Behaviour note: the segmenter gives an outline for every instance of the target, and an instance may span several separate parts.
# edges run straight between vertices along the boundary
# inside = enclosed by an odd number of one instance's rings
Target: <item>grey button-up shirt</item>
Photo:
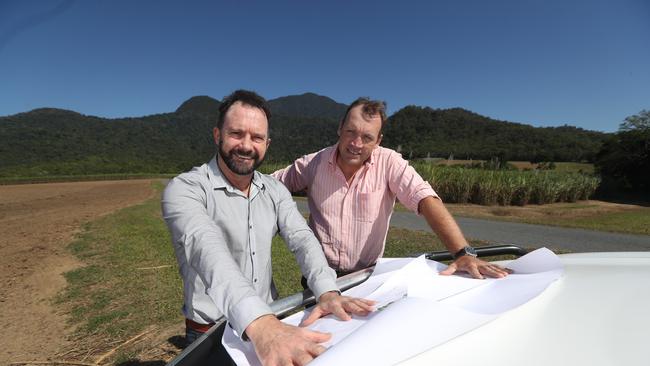
[[[207,324],[224,315],[240,336],[251,322],[261,316],[273,313],[268,305],[277,295],[272,282],[271,253],[271,240],[278,232],[295,256],[310,287],[317,297],[328,291],[337,290],[335,272],[329,268],[319,243],[299,212],[290,194],[283,184],[270,176],[255,172],[248,197],[230,184],[222,174],[214,157],[210,162],[178,176],[169,182],[163,194],[162,203],[163,216],[168,226],[184,285],[184,300],[183,313],[187,318],[199,323]]]

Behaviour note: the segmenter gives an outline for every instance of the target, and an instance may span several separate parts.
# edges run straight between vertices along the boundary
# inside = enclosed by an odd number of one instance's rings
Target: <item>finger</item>
[[[377,302],[373,300],[366,299],[360,298],[356,298],[357,301],[360,301],[369,306],[373,306],[374,308],[374,304],[375,306]]]
[[[327,350],[328,349],[319,344],[313,344],[313,345],[309,347],[307,351],[308,351],[310,355],[314,358],[318,356]]]
[[[488,275],[491,277],[494,277],[499,278],[504,277],[508,275],[508,271],[501,267],[497,265],[487,265],[482,268],[481,269],[481,273]]]
[[[301,350],[297,350],[292,358],[293,365],[297,365],[301,366],[306,365],[313,360],[314,356],[312,356],[310,352],[308,350],[304,350],[300,349]]]
[[[322,343],[328,341],[331,337],[331,333],[326,333],[317,331],[309,330],[305,330],[304,337],[308,340],[315,343],[315,344]]]
[[[457,271],[457,267],[456,263],[451,263],[446,269],[438,273],[441,275],[451,275]]]
[[[343,303],[343,307],[347,313],[356,315],[360,316],[364,316],[368,314],[369,311],[364,308],[366,307],[363,307],[353,301],[348,301],[350,302]]]
[[[332,309],[332,313],[339,319],[343,321],[347,321],[352,320],[350,316],[343,307],[342,304],[338,304]]]
[[[355,299],[353,303],[358,307],[362,309],[362,310],[366,312],[370,312],[374,311],[374,302],[371,304],[370,304],[362,299]]]
[[[479,267],[479,272],[483,275],[494,278],[500,278],[505,276],[506,274],[488,266],[483,266]]]
[[[466,271],[474,278],[478,279],[482,279],[484,278],[481,274],[478,268],[479,267],[475,265],[471,265]]]
[[[317,305],[307,318],[300,323],[300,326],[307,326],[313,323],[318,319],[324,315],[324,311]]]

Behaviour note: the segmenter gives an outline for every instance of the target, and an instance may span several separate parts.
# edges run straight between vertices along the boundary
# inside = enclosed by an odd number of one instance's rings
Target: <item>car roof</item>
[[[650,317],[646,315],[650,307],[650,252],[612,252],[608,253],[578,253],[559,256],[565,268],[564,276],[546,289],[541,295],[525,304],[506,313],[489,323],[401,363],[399,365],[476,365],[480,364],[521,365],[577,364],[602,365],[622,364],[629,365],[646,365],[648,361],[645,347],[650,335]]]

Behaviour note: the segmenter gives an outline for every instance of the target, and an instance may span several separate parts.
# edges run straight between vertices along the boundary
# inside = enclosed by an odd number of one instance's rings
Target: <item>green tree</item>
[[[643,109],[639,114],[627,117],[619,126],[619,131],[623,131],[644,130],[650,129],[650,111]]]
[[[601,174],[604,183],[612,189],[622,189],[642,193],[650,193],[650,145],[650,112],[643,110],[639,114],[628,117],[620,124],[619,131],[607,141],[603,145],[596,158],[595,164],[597,171]]]

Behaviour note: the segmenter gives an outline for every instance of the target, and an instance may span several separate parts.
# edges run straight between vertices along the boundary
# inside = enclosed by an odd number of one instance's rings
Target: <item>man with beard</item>
[[[254,92],[239,90],[224,99],[219,109],[221,114],[212,133],[219,152],[211,161],[171,180],[164,192],[162,200],[163,216],[169,228],[184,286],[184,301],[183,312],[186,318],[186,336],[189,343],[209,329],[219,317],[225,316],[232,328],[244,339],[250,339],[263,365],[305,364],[326,350],[319,343],[327,341],[331,335],[284,324],[276,318],[268,305],[277,295],[272,279],[271,266],[271,240],[276,233],[280,234],[299,263],[302,272],[319,302],[312,313],[302,324],[307,325],[324,315],[333,314],[342,320],[350,320],[349,313],[364,316],[374,309],[371,301],[341,296],[335,283],[335,272],[329,267],[317,240],[299,212],[287,189],[278,181],[255,170],[263,162],[270,140],[268,134],[269,110],[265,100]],[[221,345],[216,352],[219,364],[232,362]]]

